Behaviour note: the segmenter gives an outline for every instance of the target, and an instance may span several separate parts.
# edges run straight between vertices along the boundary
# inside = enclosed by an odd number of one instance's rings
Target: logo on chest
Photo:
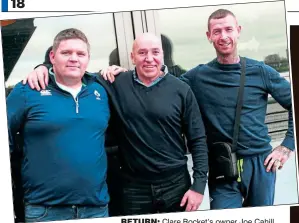
[[[94,92],[95,97],[96,95],[96,100],[101,100],[101,96],[99,92],[96,90]]]
[[[41,90],[40,93],[41,96],[52,96],[51,90]]]

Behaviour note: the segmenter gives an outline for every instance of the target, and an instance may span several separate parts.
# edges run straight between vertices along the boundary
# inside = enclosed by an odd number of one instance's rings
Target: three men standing
[[[122,171],[124,178],[124,214],[142,214],[160,212],[181,211],[183,205],[185,210],[196,210],[201,203],[206,182],[208,169],[206,140],[209,149],[214,142],[222,141],[231,142],[232,138],[237,100],[237,93],[240,83],[241,70],[240,57],[237,50],[237,44],[241,29],[234,14],[228,10],[220,9],[211,14],[208,20],[208,26],[207,37],[216,50],[217,58],[206,64],[197,66],[181,76],[181,80],[186,81],[187,85],[169,74],[166,66],[162,66],[163,51],[158,38],[151,34],[143,34],[135,40],[131,56],[132,60],[136,66],[135,70],[121,73],[111,85],[100,77],[96,80],[105,88],[118,115],[119,126],[118,137],[122,160]],[[245,206],[252,206],[273,205],[276,177],[275,173],[276,167],[282,167],[294,149],[291,90],[289,82],[280,76],[278,72],[263,63],[246,57],[246,78],[244,94],[244,103],[241,114],[240,131],[237,150],[237,155],[240,166],[240,181],[218,182],[209,181],[209,190],[211,198],[211,209],[233,208]],[[289,111],[289,127],[285,138],[280,146],[272,150],[265,120],[268,94],[271,94],[276,101]],[[188,147],[193,157],[194,180],[192,185],[186,167],[185,147],[183,133],[187,137]],[[30,80],[44,81],[43,67],[37,77],[34,71],[31,75]],[[115,73],[108,74],[108,79],[114,79]],[[39,83],[35,81],[35,88]],[[206,130],[207,138],[205,134],[204,125]]]

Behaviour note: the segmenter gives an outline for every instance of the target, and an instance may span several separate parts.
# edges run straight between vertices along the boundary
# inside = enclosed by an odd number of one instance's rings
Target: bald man
[[[146,33],[137,37],[133,44],[131,59],[136,68],[132,71],[127,71],[116,77],[112,84],[99,76],[98,81],[104,86],[111,98],[112,103],[118,115],[118,138],[122,164],[121,170],[123,178],[123,215],[129,215],[185,211],[193,211],[198,209],[202,201],[207,180],[208,164],[208,156],[205,131],[200,112],[196,99],[189,86],[169,73],[166,66],[162,65],[163,53],[160,39],[152,34]],[[187,144],[193,160],[193,184],[187,168],[186,146],[183,135],[187,138]],[[33,71],[31,77],[36,75]]]

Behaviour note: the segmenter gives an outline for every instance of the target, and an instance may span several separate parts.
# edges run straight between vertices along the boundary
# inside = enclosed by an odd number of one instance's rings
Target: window
[[[119,63],[113,13],[108,13],[106,14],[97,14],[73,16],[53,17],[44,18],[24,19],[17,20],[14,24],[9,25],[2,28],[3,47],[4,49],[3,55],[5,67],[5,75],[6,87],[15,85],[30,73],[36,65],[43,63],[47,49],[53,44],[53,40],[57,33],[66,28],[77,28],[84,32],[89,40],[91,47],[91,59],[87,70],[91,72],[99,71],[101,69],[109,66],[109,60],[113,60],[112,64]]]

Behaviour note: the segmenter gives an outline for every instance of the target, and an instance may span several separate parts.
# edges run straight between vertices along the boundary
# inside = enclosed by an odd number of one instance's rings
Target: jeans
[[[47,206],[31,204],[25,204],[25,222],[41,222],[50,221],[67,220],[74,219],[95,218],[108,217],[108,205],[102,206],[75,206],[77,205],[69,206]]]
[[[123,209],[124,215],[133,215],[148,214],[159,213],[180,212],[185,211],[186,205],[184,207],[180,207],[181,201],[184,195],[189,189],[191,185],[191,179],[187,169],[178,177],[172,180],[165,179],[165,181],[161,183],[144,183],[127,180],[128,179],[124,180],[123,189]]]

